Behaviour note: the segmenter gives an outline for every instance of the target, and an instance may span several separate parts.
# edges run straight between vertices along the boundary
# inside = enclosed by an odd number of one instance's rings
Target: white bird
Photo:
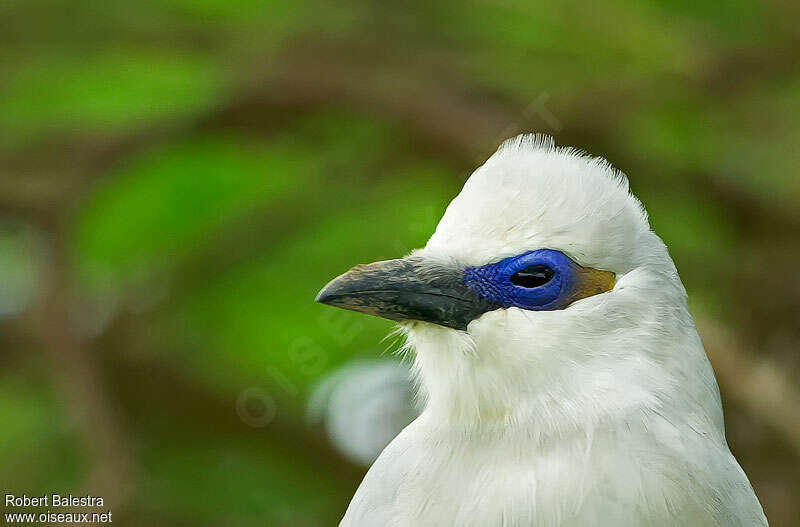
[[[317,301],[398,321],[414,357],[413,367],[424,402],[424,412],[389,444],[367,473],[339,526],[346,527],[743,526],[762,526],[768,523],[747,477],[727,447],[718,385],[688,309],[686,293],[664,243],[651,229],[641,203],[630,193],[626,177],[603,160],[568,148],[556,148],[549,136],[527,135],[508,140],[471,177],[449,207],[426,246],[405,258],[356,267],[328,284],[320,293]]]

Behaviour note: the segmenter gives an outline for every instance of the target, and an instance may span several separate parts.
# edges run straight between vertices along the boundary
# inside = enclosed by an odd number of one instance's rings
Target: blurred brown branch
[[[76,312],[70,276],[69,254],[63,232],[59,230],[51,233],[50,256],[44,275],[44,293],[35,315],[44,349],[52,363],[56,382],[60,385],[61,396],[67,413],[76,423],[92,462],[92,470],[84,484],[85,494],[102,494],[107,501],[115,507],[122,507],[132,489],[130,451],[121,426],[112,406],[101,371],[91,349],[91,344],[76,331],[73,317]]]
[[[759,356],[746,346],[736,335],[707,320],[698,321],[708,354],[720,383],[729,397],[759,419],[767,423],[784,437],[798,455],[800,455],[800,395],[792,379],[774,362]]]

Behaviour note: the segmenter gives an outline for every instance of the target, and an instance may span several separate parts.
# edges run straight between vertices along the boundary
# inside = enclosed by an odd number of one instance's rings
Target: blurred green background
[[[774,526],[800,525],[800,273],[800,28],[800,4],[789,0],[545,2],[510,0],[407,2],[307,2],[235,0],[6,0],[0,3],[0,486],[5,492],[103,495],[118,525],[335,526],[366,468],[333,444],[322,424],[308,424],[307,405],[315,385],[355,359],[388,359],[390,323],[316,305],[313,296],[327,280],[356,263],[396,257],[423,243],[467,176],[506,138],[522,131],[550,132],[558,142],[605,156],[627,175],[676,261],[723,392],[729,440]]]

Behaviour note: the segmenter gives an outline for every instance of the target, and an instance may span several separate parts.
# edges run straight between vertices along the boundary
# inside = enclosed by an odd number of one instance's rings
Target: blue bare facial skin
[[[493,310],[514,307],[527,310],[543,311],[564,309],[577,300],[605,292],[613,288],[615,278],[614,273],[581,266],[560,251],[548,249],[539,249],[483,266],[463,268],[451,267],[417,256],[357,266],[332,281],[322,289],[316,298],[318,302],[396,321],[422,321],[464,331],[470,322],[485,313]]]
[[[465,269],[463,282],[480,296],[488,299],[504,308],[513,307],[529,310],[544,311],[564,308],[580,277],[580,266],[561,252],[547,249],[541,249],[508,258],[496,263]]]

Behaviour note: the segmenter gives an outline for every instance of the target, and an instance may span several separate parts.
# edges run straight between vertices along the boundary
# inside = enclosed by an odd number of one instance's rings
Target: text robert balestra
[[[4,501],[6,507],[101,507],[105,504],[102,497],[89,495],[85,496],[75,496],[71,494],[66,495],[52,494],[37,496],[29,496],[25,494],[18,496],[11,494],[6,494]]]

